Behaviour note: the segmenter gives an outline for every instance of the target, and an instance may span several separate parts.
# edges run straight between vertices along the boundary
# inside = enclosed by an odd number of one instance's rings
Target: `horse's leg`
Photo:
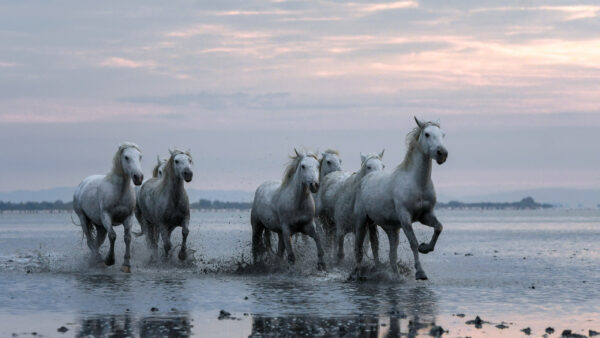
[[[379,254],[379,242],[377,229],[377,225],[373,223],[372,223],[368,225],[368,227],[369,237],[371,246],[371,250],[373,254],[374,260],[376,265],[380,265]]]
[[[426,254],[434,250],[437,240],[443,228],[442,224],[439,222],[433,211],[427,213],[422,217],[421,222],[423,224],[434,228],[434,233],[429,243],[421,243],[418,248],[420,253]]]
[[[288,225],[286,224],[281,224],[281,232],[286,250],[288,255],[288,261],[291,265],[295,263],[295,256],[292,248],[291,241],[291,232]]]
[[[96,236],[94,246],[95,244],[95,252],[97,253],[96,260],[96,261],[101,263],[102,259],[99,252],[101,246],[104,242],[106,238],[107,234],[106,229],[102,226],[95,226],[96,232]]]
[[[283,237],[281,233],[278,233],[278,245],[277,256],[282,259],[285,251],[285,246]]]
[[[131,272],[130,263],[130,256],[131,234],[131,229],[132,225],[131,222],[134,215],[131,215],[125,219],[123,223],[124,229],[124,235],[125,251],[124,260],[121,269],[122,272],[129,273]]]
[[[189,217],[186,217],[181,226],[182,226],[182,243],[180,251],[178,255],[179,260],[184,261],[187,257],[187,252],[186,254],[187,244],[187,239],[189,232]]]
[[[158,249],[158,234],[155,226],[142,216],[138,218],[141,226],[142,227],[142,231],[145,236],[147,246],[151,251],[150,263],[154,263],[154,262],[158,261],[159,256]]]
[[[321,241],[321,235],[317,232],[315,221],[309,223],[304,226],[303,232],[314,239],[317,247],[318,259],[318,267],[317,265],[318,270],[325,270],[326,266],[325,265],[324,257],[324,253]]]
[[[341,227],[336,227],[336,230],[334,242],[334,246],[337,250],[337,262],[340,263],[344,258],[344,245],[345,231]]]
[[[397,263],[397,251],[399,243],[399,229],[395,228],[389,228],[385,229],[389,242],[389,259],[390,265],[392,270],[395,275],[399,275]]]
[[[357,269],[361,265],[363,257],[363,246],[364,240],[366,233],[366,219],[361,217],[357,217],[355,228],[355,257]]]
[[[398,217],[400,220],[401,226],[409,242],[414,258],[414,264],[416,272],[416,280],[426,280],[427,276],[423,270],[419,259],[418,244],[416,237],[413,230],[410,214],[400,211]]]
[[[261,222],[251,217],[252,231],[252,249],[253,259],[254,263],[258,263],[259,257],[262,252],[263,245],[262,240],[262,235],[265,228]]]
[[[161,236],[163,243],[165,254],[164,261],[168,261],[169,257],[169,253],[172,247],[172,245],[170,239],[171,231],[168,227],[167,225],[162,224],[158,227],[160,227]]]
[[[272,232],[268,229],[265,228],[263,234],[264,247],[266,252],[269,253],[273,252],[272,251]]]
[[[116,238],[116,233],[113,228],[111,219],[110,215],[106,212],[102,212],[101,219],[104,227],[108,234],[110,245],[108,254],[104,262],[107,266],[111,266],[115,263],[114,252],[114,246]]]

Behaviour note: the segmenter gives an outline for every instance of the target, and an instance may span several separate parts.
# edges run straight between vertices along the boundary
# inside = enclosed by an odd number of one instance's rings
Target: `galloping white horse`
[[[434,122],[422,122],[415,117],[417,127],[407,135],[408,148],[403,162],[392,172],[376,172],[364,177],[357,192],[354,207],[355,229],[355,249],[357,272],[362,260],[363,252],[363,243],[367,225],[375,223],[381,226],[388,235],[390,246],[389,254],[391,267],[394,273],[398,274],[397,259],[397,250],[399,238],[398,229],[402,228],[409,242],[414,258],[414,264],[416,271],[416,279],[421,280],[428,279],[419,262],[419,252],[424,254],[433,251],[437,240],[442,230],[442,225],[435,216],[434,209],[436,202],[436,195],[431,178],[432,164],[432,158],[439,164],[443,164],[447,160],[448,152],[443,143],[444,134],[440,128],[439,124]],[[417,239],[413,231],[412,223],[417,221],[434,228],[434,233],[429,244],[422,243],[418,245]]]
[[[181,261],[186,259],[187,239],[189,228],[190,210],[188,197],[184,187],[184,182],[191,182],[193,175],[191,168],[192,164],[192,157],[190,153],[177,150],[170,151],[170,157],[164,166],[162,176],[153,178],[145,182],[140,190],[138,204],[135,213],[142,230],[141,234],[145,234],[147,243],[152,251],[152,261],[158,259],[158,239],[159,233],[163,242],[166,260],[172,247],[170,239],[171,232],[178,226],[182,226],[182,244],[178,257]]]
[[[124,240],[126,247],[123,264],[121,270],[125,272],[130,272],[130,250],[132,218],[136,202],[135,192],[130,183],[130,179],[138,186],[144,181],[140,163],[141,159],[141,152],[138,146],[132,143],[122,143],[114,156],[112,170],[106,175],[96,175],[85,178],[76,189],[73,198],[73,208],[78,217],[89,248],[92,252],[94,261],[102,261],[99,252],[99,248],[105,240],[107,233],[110,241],[110,249],[104,263],[109,266],[114,264],[114,245],[117,236],[112,226],[123,224],[124,228]],[[92,225],[96,227],[96,235],[94,239]]]
[[[335,172],[341,172],[341,165],[342,161],[338,151],[329,149],[321,154],[320,164],[319,179],[321,186],[318,192],[313,195],[315,202],[315,215],[319,223],[326,238],[324,240],[327,245],[332,244],[335,231],[334,223],[332,217],[329,216],[333,214],[331,206],[333,205],[332,201],[333,197],[325,183],[328,175]]]
[[[167,159],[158,157],[157,155],[157,163],[153,169],[152,174],[153,176],[151,177],[161,177],[163,176],[164,168],[167,162]]]
[[[259,257],[264,251],[262,235],[265,228],[279,234],[278,254],[281,258],[286,250],[289,262],[293,264],[296,260],[291,244],[291,237],[294,233],[301,232],[313,238],[316,243],[318,255],[318,269],[325,269],[324,255],[320,237],[317,232],[314,220],[315,208],[313,197],[311,193],[316,193],[319,188],[318,174],[319,170],[319,163],[317,157],[312,154],[300,153],[295,150],[295,156],[291,157],[291,161],[285,171],[283,182],[265,182],[257,188],[251,212],[252,238],[252,249],[254,261],[257,262]]]
[[[354,173],[339,183],[335,195],[334,210],[333,215],[335,226],[337,254],[338,261],[341,261],[344,257],[344,236],[354,230],[354,220],[353,215],[356,192],[363,178],[372,173],[378,171],[382,171],[385,167],[382,162],[383,150],[378,154],[374,153],[366,154],[361,153],[361,168],[358,172]],[[375,262],[379,265],[379,244],[376,224],[369,224],[368,228],[371,246]]]

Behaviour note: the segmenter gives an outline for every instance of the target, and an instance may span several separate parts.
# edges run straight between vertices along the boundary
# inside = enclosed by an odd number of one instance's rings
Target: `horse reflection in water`
[[[121,315],[108,315],[104,316],[100,315],[81,319],[79,328],[75,336],[78,337],[130,337],[134,336],[145,337],[187,337],[191,336],[191,320],[187,314],[179,314],[172,316],[149,316],[137,319],[131,314],[125,314]]]

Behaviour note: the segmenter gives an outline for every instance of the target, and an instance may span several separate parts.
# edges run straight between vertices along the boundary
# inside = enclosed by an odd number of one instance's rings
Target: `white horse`
[[[388,235],[390,246],[389,254],[391,267],[394,273],[398,274],[397,259],[397,250],[399,238],[398,229],[402,228],[409,242],[414,258],[414,264],[416,271],[416,279],[421,280],[428,279],[419,262],[419,252],[426,253],[433,251],[437,240],[442,230],[442,225],[435,216],[434,209],[436,202],[436,195],[431,178],[432,164],[432,158],[439,164],[443,164],[447,160],[448,152],[443,143],[444,134],[440,128],[439,124],[434,122],[422,122],[415,117],[417,127],[407,135],[408,148],[403,162],[392,172],[376,172],[364,177],[357,192],[354,208],[355,228],[355,250],[357,269],[358,274],[363,254],[363,243],[367,224],[375,223],[382,227]],[[412,223],[417,221],[434,228],[434,233],[429,244],[422,243],[418,245],[417,239],[413,231]]]
[[[330,207],[333,203],[332,202],[333,197],[329,192],[328,186],[325,185],[326,177],[330,174],[336,172],[341,172],[341,166],[342,160],[338,151],[329,149],[321,154],[320,164],[319,179],[321,186],[318,192],[313,195],[315,202],[316,217],[322,231],[325,235],[325,241],[326,245],[333,242],[335,228],[333,224],[333,218],[328,216],[332,215],[332,211]]]
[[[142,230],[140,235],[145,234],[147,243],[152,251],[151,261],[158,260],[158,236],[162,238],[165,254],[165,260],[167,259],[172,246],[170,239],[171,232],[178,226],[182,226],[182,243],[178,258],[182,261],[186,259],[187,239],[189,228],[190,210],[188,197],[184,187],[184,182],[191,182],[193,175],[191,168],[193,163],[191,153],[178,150],[170,151],[170,157],[164,166],[162,176],[153,178],[145,182],[140,190],[138,204],[135,214]]]
[[[85,178],[76,189],[73,198],[73,208],[78,217],[89,248],[92,252],[94,261],[102,261],[98,250],[106,238],[107,232],[110,242],[110,249],[104,263],[109,266],[114,264],[114,245],[117,236],[112,226],[124,224],[124,240],[126,247],[123,264],[121,270],[125,272],[130,272],[130,250],[132,219],[136,201],[135,192],[130,183],[130,179],[138,186],[144,181],[140,163],[141,159],[141,152],[138,146],[132,143],[122,143],[113,158],[113,168],[107,175],[96,175]],[[96,227],[96,234],[94,238],[92,225]]]
[[[157,157],[157,163],[153,169],[152,173],[152,177],[159,177],[159,178],[163,176],[164,168],[167,162],[167,159],[165,158],[160,158],[158,155]]]
[[[317,232],[314,220],[315,208],[313,197],[311,193],[316,193],[319,189],[318,175],[319,171],[319,163],[317,157],[313,154],[300,153],[296,151],[285,171],[283,182],[266,182],[259,186],[256,191],[251,212],[252,238],[252,249],[254,261],[257,262],[259,257],[264,251],[262,236],[265,229],[278,233],[279,239],[277,254],[282,257],[285,250],[289,261],[292,265],[295,261],[295,257],[291,244],[291,235],[300,232],[312,237],[316,243],[318,255],[318,269],[325,269],[324,256],[320,238]]]
[[[334,204],[333,209],[333,215],[336,235],[335,240],[338,262],[344,258],[344,239],[346,234],[354,231],[354,220],[353,215],[356,192],[363,178],[372,173],[383,170],[385,166],[382,162],[383,150],[378,154],[375,153],[367,154],[360,153],[361,161],[361,167],[359,171],[340,181],[336,187]],[[379,265],[379,244],[376,224],[369,224],[368,228],[371,246],[375,262]]]

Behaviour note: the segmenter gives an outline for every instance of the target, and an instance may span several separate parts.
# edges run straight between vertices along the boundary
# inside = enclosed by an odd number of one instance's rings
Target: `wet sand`
[[[590,330],[600,331],[600,211],[553,211],[517,212],[444,211],[439,213],[445,228],[435,251],[421,258],[430,280],[415,281],[407,242],[402,238],[399,255],[405,274],[396,280],[384,272],[365,282],[347,282],[353,265],[350,257],[340,267],[330,264],[327,272],[317,272],[313,242],[294,239],[299,261],[293,268],[275,260],[269,272],[257,271],[249,265],[249,229],[247,212],[202,212],[193,214],[190,238],[191,248],[196,250],[194,261],[181,264],[174,259],[166,265],[152,266],[145,264],[147,255],[142,238],[134,241],[132,275],[117,271],[123,255],[122,230],[117,228],[117,265],[107,268],[90,268],[86,259],[89,255],[78,229],[71,224],[68,215],[0,215],[0,336],[66,336],[247,336],[320,336],[428,336],[442,333],[446,336],[526,336],[527,327],[531,336],[541,336],[549,326],[555,331],[547,336],[559,336],[566,329],[587,336]],[[430,228],[417,225],[417,235],[421,241],[430,239]],[[380,233],[383,258],[387,257],[386,238]],[[482,319],[481,327],[465,323],[477,317]],[[347,256],[352,257],[351,241],[349,237]],[[231,314],[219,319],[221,309]]]

